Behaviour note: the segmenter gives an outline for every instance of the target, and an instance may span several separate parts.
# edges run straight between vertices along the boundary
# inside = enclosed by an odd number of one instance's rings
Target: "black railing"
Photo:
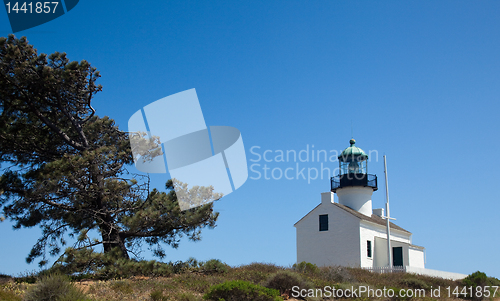
[[[331,178],[331,191],[335,192],[336,190],[340,188],[354,186],[369,187],[373,188],[374,191],[378,190],[377,181],[377,176],[372,174],[352,173],[348,173]]]

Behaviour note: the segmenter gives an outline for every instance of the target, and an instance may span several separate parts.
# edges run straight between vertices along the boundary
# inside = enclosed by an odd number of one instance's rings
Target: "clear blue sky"
[[[500,185],[499,141],[500,81],[500,1],[118,1],[100,1],[82,0],[73,10],[53,21],[17,34],[24,35],[41,53],[66,52],[71,60],[87,60],[101,72],[103,91],[96,96],[94,104],[100,116],[109,115],[125,130],[130,116],[145,105],[166,96],[195,87],[208,125],[226,125],[241,130],[249,165],[262,172],[265,164],[271,169],[306,168],[337,167],[338,162],[252,162],[258,157],[249,150],[258,145],[258,152],[284,150],[342,150],[349,145],[352,124],[357,145],[367,151],[374,150],[368,169],[379,176],[379,186],[383,185],[383,154],[387,155],[392,214],[397,224],[413,233],[413,243],[426,247],[427,268],[470,274],[478,269],[500,279],[499,241]],[[258,175],[250,170],[248,181],[241,187],[215,204],[220,216],[217,228],[204,231],[202,242],[185,241],[175,250],[167,247],[167,261],[218,258],[233,266],[261,261],[287,266],[296,260],[294,223],[320,203],[320,193],[330,190],[327,176],[309,181],[302,179],[255,179]],[[25,264],[25,258],[39,234],[39,229],[12,230],[12,223],[1,222],[0,273],[15,274],[38,267]],[[0,36],[6,36],[11,31],[5,10],[0,9]],[[384,193],[382,188],[373,195],[374,208],[384,207]],[[161,189],[167,176],[153,178]],[[146,250],[142,255],[149,260],[150,256]]]

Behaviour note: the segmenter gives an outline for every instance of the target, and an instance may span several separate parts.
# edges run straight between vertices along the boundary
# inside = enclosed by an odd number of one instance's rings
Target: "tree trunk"
[[[110,253],[113,249],[118,248],[120,252],[117,254],[122,258],[129,259],[128,253],[125,246],[125,242],[123,238],[120,234],[116,227],[113,227],[114,223],[114,219],[113,218],[102,201],[103,199],[102,194],[100,194],[96,200],[96,207],[103,211],[105,213],[101,215],[102,221],[99,226],[102,238],[104,250],[104,253]],[[92,171],[91,175],[93,183],[97,183],[98,187],[100,188],[100,192],[104,192],[104,178],[99,169],[96,163],[92,165]]]
[[[106,253],[111,252],[114,248],[118,248],[120,251],[119,255],[123,258],[128,259],[130,258],[126,249],[124,240],[116,229],[109,229],[111,228],[105,226],[101,226],[101,233],[103,241],[104,253]]]

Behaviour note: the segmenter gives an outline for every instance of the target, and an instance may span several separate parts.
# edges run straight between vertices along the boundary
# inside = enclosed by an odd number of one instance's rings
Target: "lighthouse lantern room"
[[[377,183],[377,179],[376,175],[368,174],[368,155],[360,148],[355,146],[355,139],[350,139],[350,147],[346,148],[338,157],[339,163],[339,175],[331,178],[331,191],[335,192],[339,189],[346,187],[368,187],[374,191],[378,190]]]
[[[355,146],[355,139],[350,139],[350,146],[343,151],[338,157],[339,163],[339,175],[331,178],[331,191],[338,195],[339,203],[357,211],[367,216],[372,216],[372,193],[378,189],[377,184],[377,179],[376,175],[368,174],[368,155],[360,148]]]

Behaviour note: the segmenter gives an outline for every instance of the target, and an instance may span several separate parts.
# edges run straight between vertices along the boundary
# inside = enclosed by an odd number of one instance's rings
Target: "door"
[[[401,247],[393,247],[393,266],[403,266],[403,248]]]

